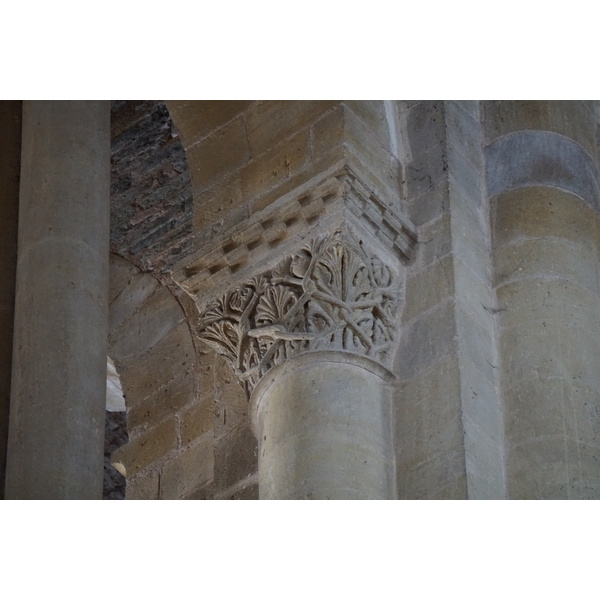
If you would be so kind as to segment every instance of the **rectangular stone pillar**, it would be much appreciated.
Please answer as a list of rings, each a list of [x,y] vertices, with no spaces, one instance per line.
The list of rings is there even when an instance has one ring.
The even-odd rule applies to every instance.
[[[103,101],[33,101],[23,103],[22,167],[19,210],[19,230],[11,406],[6,484],[6,497],[16,499],[100,499],[102,494],[107,341],[110,168],[110,103]]]

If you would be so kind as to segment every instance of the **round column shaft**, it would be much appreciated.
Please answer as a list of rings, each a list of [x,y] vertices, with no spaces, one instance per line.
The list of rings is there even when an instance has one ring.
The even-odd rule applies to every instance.
[[[98,499],[102,496],[107,340],[110,169],[110,103],[103,101],[31,101],[23,104],[22,166],[19,215],[19,228],[13,368],[6,490],[6,497],[16,499]]]
[[[259,442],[259,487],[260,499],[393,499],[395,495],[394,449],[392,439],[391,396],[388,383],[390,374],[383,368],[362,357],[336,352],[316,352],[290,359],[266,374],[254,391],[255,428]]]
[[[600,289],[598,284],[600,191],[596,137],[597,122],[593,107],[585,102],[486,102],[484,123],[491,143],[486,147],[487,187],[491,200],[493,278],[498,304],[496,327],[498,346],[500,383],[504,407],[506,497],[513,499],[588,499],[600,497],[600,476],[598,466],[600,451],[600,379],[598,375],[598,356],[600,352]]]

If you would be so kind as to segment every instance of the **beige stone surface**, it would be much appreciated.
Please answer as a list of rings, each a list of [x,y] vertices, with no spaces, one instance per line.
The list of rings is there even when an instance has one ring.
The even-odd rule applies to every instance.
[[[543,238],[549,235],[595,249],[598,242],[598,224],[593,210],[577,197],[564,191],[547,187],[539,187],[531,186],[510,191],[502,194],[493,200],[493,244],[494,248],[510,241],[525,239]]]
[[[194,403],[196,399],[196,383],[193,375],[182,375],[165,383],[158,390],[144,394],[135,389],[128,389],[130,399],[127,417],[127,422],[130,435],[134,435],[137,429],[143,430],[159,423],[170,416],[189,409]],[[191,441],[187,439],[185,443]]]
[[[202,437],[193,445],[184,450],[175,458],[165,463],[161,470],[160,485],[160,499],[182,499],[204,485],[212,479],[214,466],[213,443],[212,435],[208,434]]]
[[[245,119],[253,157],[256,158],[269,151],[297,132],[306,128],[319,117],[339,103],[338,101],[263,101],[255,104],[248,108]]]
[[[121,373],[123,384],[127,392],[132,395],[132,402],[136,398],[144,397],[155,392],[161,387],[177,377],[192,376],[195,365],[195,351],[188,322],[180,321],[174,328],[160,338],[143,354],[122,368]],[[118,348],[118,343],[113,346]],[[143,344],[140,344],[142,350]]]
[[[159,473],[155,471],[146,471],[133,478],[128,478],[126,486],[126,499],[137,500],[155,500],[159,499]]]
[[[125,319],[117,331],[112,333],[109,339],[111,351],[111,356],[117,365],[123,364],[146,353],[158,342],[168,334],[183,320],[184,316],[176,300],[168,288],[161,286],[129,317]]]
[[[215,409],[214,404],[210,399],[203,399],[181,412],[180,431],[182,444],[186,445],[208,432],[212,432],[213,428],[213,422]]]
[[[208,137],[187,150],[187,155],[191,170],[192,183],[194,194],[202,191],[207,188],[217,179],[246,165],[251,157],[245,124],[241,117],[232,121]]]
[[[409,379],[423,369],[428,368],[443,359],[456,352],[456,331],[454,298],[449,298],[428,311],[404,326],[401,333],[399,346],[396,356],[393,371],[402,379]]]
[[[551,236],[541,238],[527,239],[503,245],[494,250],[495,277],[495,285],[500,286],[513,281],[536,277],[540,279],[556,279],[561,278],[589,289],[597,293],[599,289],[598,274],[598,251],[587,244],[583,245]]]
[[[355,365],[341,353],[306,354],[304,360],[292,359],[265,378],[252,397],[256,407],[256,431],[259,442],[259,491],[261,499],[392,499],[396,497],[391,412],[391,390],[385,377],[362,366]]]
[[[304,129],[284,142],[265,152],[259,160],[254,160],[240,170],[240,176],[242,197],[246,199],[257,198],[266,192],[280,185],[306,167],[311,159],[309,129]]]
[[[172,118],[178,128],[187,148],[200,141],[235,118],[252,104],[252,101],[211,101],[168,101],[167,105]]]
[[[139,472],[157,461],[166,459],[166,455],[177,448],[177,423],[175,418],[171,417],[159,424],[145,431],[114,452],[112,456],[112,462],[123,462],[129,477],[133,477]]]
[[[440,490],[451,485],[455,478],[464,475],[463,432],[460,410],[460,380],[457,356],[450,356],[435,364],[422,369],[414,377],[404,380],[395,395],[395,433],[398,498],[425,498],[434,490]],[[460,497],[466,498],[466,487]]]

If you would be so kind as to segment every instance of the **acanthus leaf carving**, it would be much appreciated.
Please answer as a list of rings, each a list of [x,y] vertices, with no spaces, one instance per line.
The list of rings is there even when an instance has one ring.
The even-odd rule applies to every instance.
[[[253,278],[207,306],[201,315],[200,336],[205,342],[225,356],[250,392],[263,375],[271,368],[300,353],[328,349],[363,354],[388,367],[396,340],[396,315],[399,303],[399,286],[397,273],[379,258],[368,252],[360,241],[338,231],[312,240],[294,254],[283,259],[272,271]]]

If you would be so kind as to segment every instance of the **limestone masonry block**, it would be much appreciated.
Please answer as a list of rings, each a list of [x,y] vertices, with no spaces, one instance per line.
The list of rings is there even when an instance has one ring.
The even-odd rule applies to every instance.
[[[258,160],[254,160],[241,170],[240,175],[242,194],[245,199],[249,200],[259,196],[282,183],[304,168],[310,162],[309,132],[307,128],[267,152]]]
[[[414,156],[421,155],[434,147],[444,143],[446,139],[444,109],[443,102],[427,101],[422,101],[408,111],[407,126],[407,133],[410,145],[411,154]]]
[[[145,431],[135,438],[130,438],[129,442],[115,451],[111,458],[113,462],[122,462],[125,466],[128,476],[132,477],[153,463],[164,459],[168,452],[177,449],[177,425],[174,417],[169,419]]]
[[[154,500],[158,499],[159,493],[159,474],[155,471],[147,471],[135,477],[127,479],[126,492],[126,499],[130,500]]]
[[[136,429],[142,429],[155,426],[170,416],[186,409],[196,401],[196,385],[192,375],[184,375],[170,381],[160,389],[152,390],[145,395],[135,387],[128,389],[128,396],[133,399],[129,403],[129,409],[127,415],[128,428],[130,432]],[[144,380],[140,378],[138,387],[145,388]],[[136,396],[141,399],[134,403]]]
[[[454,299],[450,298],[408,324],[403,328],[399,346],[396,356],[394,372],[403,379],[412,377],[418,372],[433,365],[439,361],[456,352],[456,332]]]
[[[191,168],[193,189],[195,193],[199,192],[207,188],[218,179],[246,165],[250,159],[250,150],[244,122],[242,118],[237,118],[187,150],[188,161]]]
[[[269,101],[265,102],[258,102],[249,107],[244,117],[252,150],[252,157],[256,158],[275,147],[294,134],[306,128],[323,114],[338,104],[340,101],[303,101],[299,102],[279,101]]]
[[[428,266],[423,270],[411,277],[407,278],[404,309],[402,317],[403,322],[407,323],[416,317],[425,312],[454,294],[454,274],[452,256],[448,255]]]
[[[183,139],[186,148],[188,148],[206,137],[232,120],[251,105],[253,101],[171,101],[166,103],[170,113]]]
[[[130,317],[124,321],[117,335],[113,334],[109,340],[111,356],[117,365],[142,355],[155,345],[158,341],[175,328],[183,319],[183,313],[170,291],[165,287],[161,287],[145,301],[143,305]]]
[[[215,410],[213,400],[209,398],[200,400],[185,410],[181,412],[180,431],[182,444],[186,445],[213,429],[214,412]]]
[[[165,463],[161,470],[160,485],[160,499],[182,499],[210,481],[213,475],[213,443],[212,436],[208,434],[199,439],[195,444],[187,448],[175,458]]]

